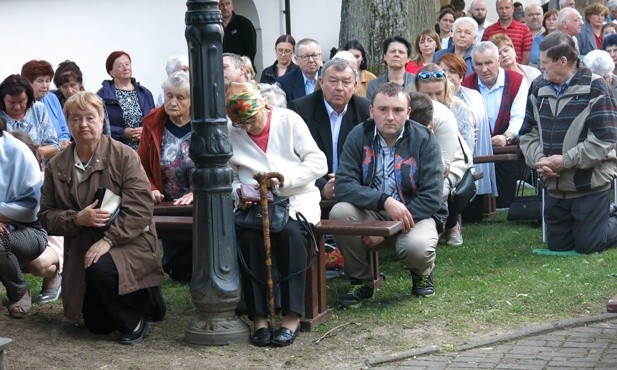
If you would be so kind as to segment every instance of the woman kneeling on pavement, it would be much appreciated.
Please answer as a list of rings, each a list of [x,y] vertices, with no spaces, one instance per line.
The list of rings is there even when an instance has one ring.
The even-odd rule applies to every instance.
[[[65,261],[62,285],[64,313],[68,318],[76,321],[82,318],[88,331],[97,334],[108,334],[116,330],[120,332],[119,344],[135,344],[142,342],[149,329],[145,319],[160,320],[165,316],[165,304],[161,295],[160,286],[163,282],[163,274],[152,215],[154,206],[150,192],[150,185],[136,152],[129,147],[102,134],[104,119],[104,107],[100,98],[89,92],[78,92],[66,101],[64,111],[74,142],[51,161],[45,173],[39,217],[45,229],[51,234],[65,236]],[[101,208],[101,191],[106,197],[120,196],[119,207]]]

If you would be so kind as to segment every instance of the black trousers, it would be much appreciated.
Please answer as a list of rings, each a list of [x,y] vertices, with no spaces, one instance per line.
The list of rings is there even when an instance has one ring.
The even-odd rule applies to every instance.
[[[147,315],[152,308],[153,295],[158,293],[156,287],[139,290],[135,292],[122,295],[118,294],[118,272],[110,253],[105,253],[98,261],[86,269],[86,290],[82,310],[84,321],[87,329],[91,332],[97,334],[107,334],[117,330],[123,333],[130,333],[136,328],[142,318]]]
[[[273,276],[275,284],[279,281],[282,315],[292,312],[302,315],[304,307],[304,298],[306,277],[307,255],[306,249],[308,241],[306,232],[300,223],[290,218],[284,229],[279,233],[271,233],[271,251],[273,266]],[[251,273],[242,271],[242,293],[248,316],[251,320],[256,314],[267,316],[268,314],[265,255],[263,231],[237,228],[237,239],[239,250]]]
[[[510,205],[515,194],[516,188],[516,182],[519,178],[519,165],[514,165],[510,162],[502,162],[498,163],[495,163],[496,180],[498,192],[498,196],[496,200],[496,208],[508,208]]]
[[[164,272],[168,274],[172,280],[184,283],[190,282],[192,275],[192,240],[170,240],[164,239],[162,243],[163,248],[162,265]]]

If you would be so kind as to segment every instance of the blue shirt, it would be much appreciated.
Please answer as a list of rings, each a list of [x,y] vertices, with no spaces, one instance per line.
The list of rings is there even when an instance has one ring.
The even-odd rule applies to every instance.
[[[34,102],[32,106],[27,110],[23,119],[19,120],[15,120],[3,111],[0,111],[0,116],[6,123],[7,131],[21,130],[30,136],[34,144],[41,145],[51,145],[59,149],[59,144],[56,131],[47,113],[47,110],[44,104],[40,102]]]
[[[62,109],[61,105],[56,95],[52,93],[48,93],[41,101],[45,106],[48,114],[56,131],[57,136],[59,141],[64,141],[62,140],[70,141],[71,137]]]
[[[347,104],[343,111],[339,114],[330,106],[328,102],[324,99],[324,103],[330,120],[330,125],[332,137],[332,171],[336,172],[338,165],[338,143],[342,119],[346,112]]]

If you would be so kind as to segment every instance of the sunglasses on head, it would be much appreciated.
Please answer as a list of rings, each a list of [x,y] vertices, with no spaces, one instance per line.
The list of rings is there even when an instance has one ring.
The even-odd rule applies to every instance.
[[[431,78],[440,79],[445,78],[445,72],[441,71],[437,71],[429,72],[425,71],[423,72],[419,72],[416,77],[419,80],[427,80]]]

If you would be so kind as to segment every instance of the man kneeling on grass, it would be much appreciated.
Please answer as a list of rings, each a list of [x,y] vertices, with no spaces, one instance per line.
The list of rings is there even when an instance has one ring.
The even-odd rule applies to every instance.
[[[367,249],[377,248],[382,249],[394,247],[405,268],[411,272],[412,282],[411,294],[415,296],[429,296],[435,293],[432,277],[438,233],[447,217],[447,210],[442,198],[443,172],[440,149],[435,138],[426,127],[408,119],[410,113],[409,98],[401,86],[394,83],[387,83],[380,86],[373,95],[370,110],[370,119],[356,126],[347,137],[335,177],[335,196],[339,201],[330,212],[330,219],[359,220],[397,220],[403,223],[403,233],[387,239],[376,236],[363,237],[342,235],[335,236],[336,244],[340,246],[345,260],[345,274],[351,278],[352,289],[340,302],[341,308],[357,306],[365,299],[371,298],[374,292],[373,278],[367,258]]]

